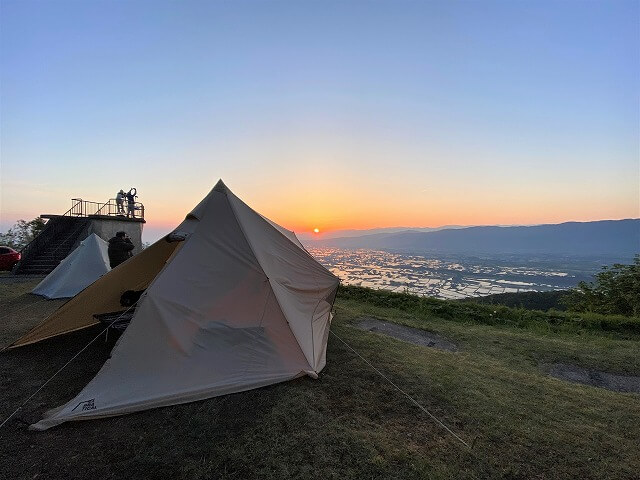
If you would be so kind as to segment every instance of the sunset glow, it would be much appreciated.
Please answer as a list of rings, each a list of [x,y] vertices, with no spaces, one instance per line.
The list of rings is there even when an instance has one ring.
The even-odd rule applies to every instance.
[[[158,3],[165,7],[149,9],[144,2],[127,2],[112,10],[107,2],[10,2],[3,5],[1,79],[3,92],[0,232],[20,218],[67,211],[72,197],[102,202],[135,185],[146,212],[145,240],[152,241],[176,226],[220,178],[248,205],[288,229],[322,237],[335,230],[453,225],[536,224],[640,217],[640,190],[638,88],[638,3],[546,2],[399,2],[306,4],[292,9],[292,4],[252,3],[250,22],[234,21],[248,14],[231,2]],[[168,15],[164,8],[180,9],[180,15]],[[120,32],[100,37],[95,32]]]

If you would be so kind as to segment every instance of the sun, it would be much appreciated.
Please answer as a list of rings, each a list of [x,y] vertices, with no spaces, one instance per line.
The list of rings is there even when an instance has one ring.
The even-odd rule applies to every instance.
[[[319,228],[314,228],[313,232],[316,234],[320,233],[320,232]]]

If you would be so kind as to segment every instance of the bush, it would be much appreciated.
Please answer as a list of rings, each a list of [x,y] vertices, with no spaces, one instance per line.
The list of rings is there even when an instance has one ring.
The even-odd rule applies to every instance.
[[[615,264],[611,267],[603,266],[603,271],[597,274],[595,282],[580,282],[577,288],[573,290],[564,300],[570,311],[579,312],[589,312],[605,314],[615,314],[629,316],[640,316],[640,255],[636,255],[632,265]]]

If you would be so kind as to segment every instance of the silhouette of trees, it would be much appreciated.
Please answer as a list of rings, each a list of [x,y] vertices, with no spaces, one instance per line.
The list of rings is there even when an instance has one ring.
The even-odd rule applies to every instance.
[[[580,312],[591,312],[605,314],[619,314],[629,316],[640,316],[640,255],[635,255],[632,265],[616,264],[610,267],[605,266],[601,272],[597,274],[595,282],[580,282],[577,288],[563,299],[569,310]]]
[[[11,247],[17,250],[21,249],[38,235],[45,228],[45,222],[41,217],[37,217],[29,221],[26,221],[22,219],[17,221],[6,233],[0,233],[0,244]]]

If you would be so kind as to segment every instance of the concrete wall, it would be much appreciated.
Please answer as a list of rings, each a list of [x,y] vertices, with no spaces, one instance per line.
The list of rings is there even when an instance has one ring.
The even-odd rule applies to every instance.
[[[144,223],[140,222],[114,219],[98,218],[89,218],[90,222],[86,232],[82,233],[80,240],[82,240],[91,234],[94,233],[106,241],[115,236],[116,232],[121,231],[125,231],[131,239],[135,247],[132,253],[135,255],[141,252],[142,248],[142,232]]]

